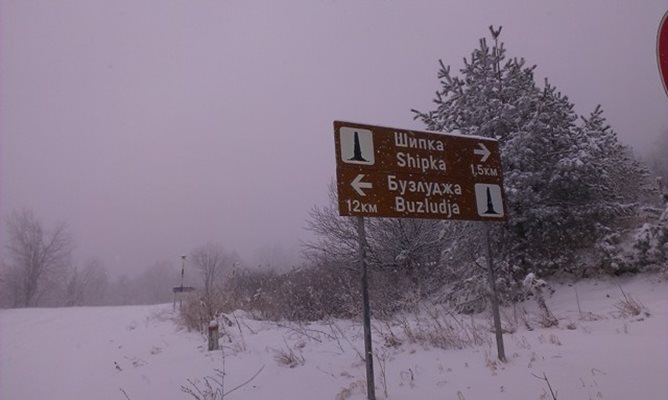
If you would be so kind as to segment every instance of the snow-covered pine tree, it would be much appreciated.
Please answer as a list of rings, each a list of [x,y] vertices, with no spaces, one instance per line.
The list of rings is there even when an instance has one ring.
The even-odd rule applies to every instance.
[[[442,61],[438,75],[441,87],[436,93],[435,110],[424,112],[414,110],[415,118],[421,120],[430,131],[454,131],[496,138],[500,141],[509,214],[509,221],[495,228],[496,245],[500,280],[510,289],[518,284],[528,272],[536,272],[543,276],[559,271],[573,271],[582,266],[582,261],[576,262],[576,256],[588,250],[604,232],[617,229],[621,216],[631,213],[644,179],[641,168],[627,154],[605,122],[600,107],[578,125],[578,117],[570,100],[547,81],[542,88],[537,87],[533,73],[536,66],[527,66],[524,59],[507,58],[503,43],[498,44],[498,33],[493,31],[494,44],[490,49],[485,39],[481,39],[479,48],[474,50],[456,77]],[[450,254],[458,255],[443,258],[445,265],[460,277],[475,280],[470,271],[476,256],[470,240],[446,244]],[[450,222],[449,233],[466,229],[471,239],[478,234],[476,224]],[[466,257],[468,264],[460,256]]]
[[[579,145],[579,155],[582,162],[589,166],[589,176],[594,178],[596,182],[602,180],[606,181],[607,188],[592,182],[591,187],[600,192],[604,189],[611,190],[599,193],[599,197],[604,197],[610,210],[616,214],[625,213],[627,208],[634,203],[647,201],[647,196],[656,196],[649,184],[650,180],[648,169],[637,161],[632,154],[631,149],[619,143],[616,134],[607,123],[600,105],[588,117],[581,116],[582,124],[577,130]]]

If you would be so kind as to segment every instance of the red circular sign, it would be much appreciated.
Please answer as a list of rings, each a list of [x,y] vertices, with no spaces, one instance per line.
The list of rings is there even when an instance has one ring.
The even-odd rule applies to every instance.
[[[657,52],[658,64],[664,88],[668,95],[668,20],[668,12],[666,12],[661,21],[658,32],[657,39]]]

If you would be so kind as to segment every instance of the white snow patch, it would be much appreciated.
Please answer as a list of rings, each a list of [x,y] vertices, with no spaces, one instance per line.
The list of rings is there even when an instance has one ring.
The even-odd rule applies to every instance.
[[[225,388],[231,389],[264,368],[251,382],[229,395],[229,399],[362,399],[366,397],[364,364],[359,355],[363,349],[362,330],[358,322],[336,320],[307,324],[275,323],[250,319],[242,313],[236,313],[241,326],[221,324],[228,334],[220,339],[225,352],[206,352],[206,337],[196,332],[188,332],[176,326],[170,305],[152,306],[0,310],[0,399],[45,400],[100,399],[125,399],[122,389],[132,400],[151,399],[189,399],[180,389],[190,379],[200,384],[205,376],[215,376],[214,369],[225,369]],[[534,377],[545,374],[562,399],[665,399],[668,395],[668,347],[665,342],[668,329],[668,282],[664,276],[645,275],[632,278],[580,282],[574,285],[552,283],[555,293],[547,302],[559,321],[559,326],[547,329],[534,326],[529,331],[520,318],[515,322],[513,308],[503,309],[504,325],[513,329],[514,333],[504,335],[508,364],[497,363],[490,321],[482,314],[474,322],[482,326],[483,344],[456,350],[446,350],[424,343],[411,342],[401,321],[373,321],[377,398],[385,398],[385,384],[389,399],[539,399],[548,392],[545,382]],[[615,306],[624,298],[618,286],[644,305],[649,314],[623,318]],[[537,312],[534,302],[529,301],[516,308],[532,314]],[[402,322],[410,324],[413,334],[420,330],[413,316],[407,315]],[[291,355],[304,361],[290,366],[279,360]],[[469,321],[469,316],[457,316],[459,323]]]

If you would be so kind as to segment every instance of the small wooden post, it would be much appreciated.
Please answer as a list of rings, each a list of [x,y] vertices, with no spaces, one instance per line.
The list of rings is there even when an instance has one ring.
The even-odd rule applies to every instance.
[[[219,350],[219,326],[217,320],[213,320],[209,322],[208,331],[208,351]]]

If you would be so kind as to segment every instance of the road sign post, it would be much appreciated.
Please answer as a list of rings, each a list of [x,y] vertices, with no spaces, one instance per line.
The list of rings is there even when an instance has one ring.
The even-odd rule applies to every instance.
[[[486,223],[484,228],[485,232],[485,236],[488,268],[488,280],[490,288],[490,299],[492,309],[492,313],[495,329],[495,336],[497,347],[497,356],[502,362],[506,362],[505,350],[503,340],[499,305],[498,296],[495,283],[496,279],[495,269],[492,256],[490,236],[489,233],[489,227]]]
[[[362,277],[368,398],[374,399],[371,333],[366,331],[369,315],[363,217],[421,218],[451,220],[506,221],[507,213],[503,189],[501,160],[497,141],[490,138],[416,131],[340,121],[335,121],[334,126],[337,169],[337,186],[339,215],[358,217],[358,234],[360,242],[360,269]],[[486,234],[488,267],[499,358],[505,362],[498,306],[494,281],[494,273],[488,234]]]
[[[359,247],[359,268],[361,272],[361,284],[363,304],[363,327],[364,335],[366,375],[367,383],[367,396],[368,400],[375,400],[375,385],[374,380],[373,357],[371,333],[370,312],[370,306],[368,290],[368,275],[366,259],[366,238],[364,217],[357,217],[357,228]]]

